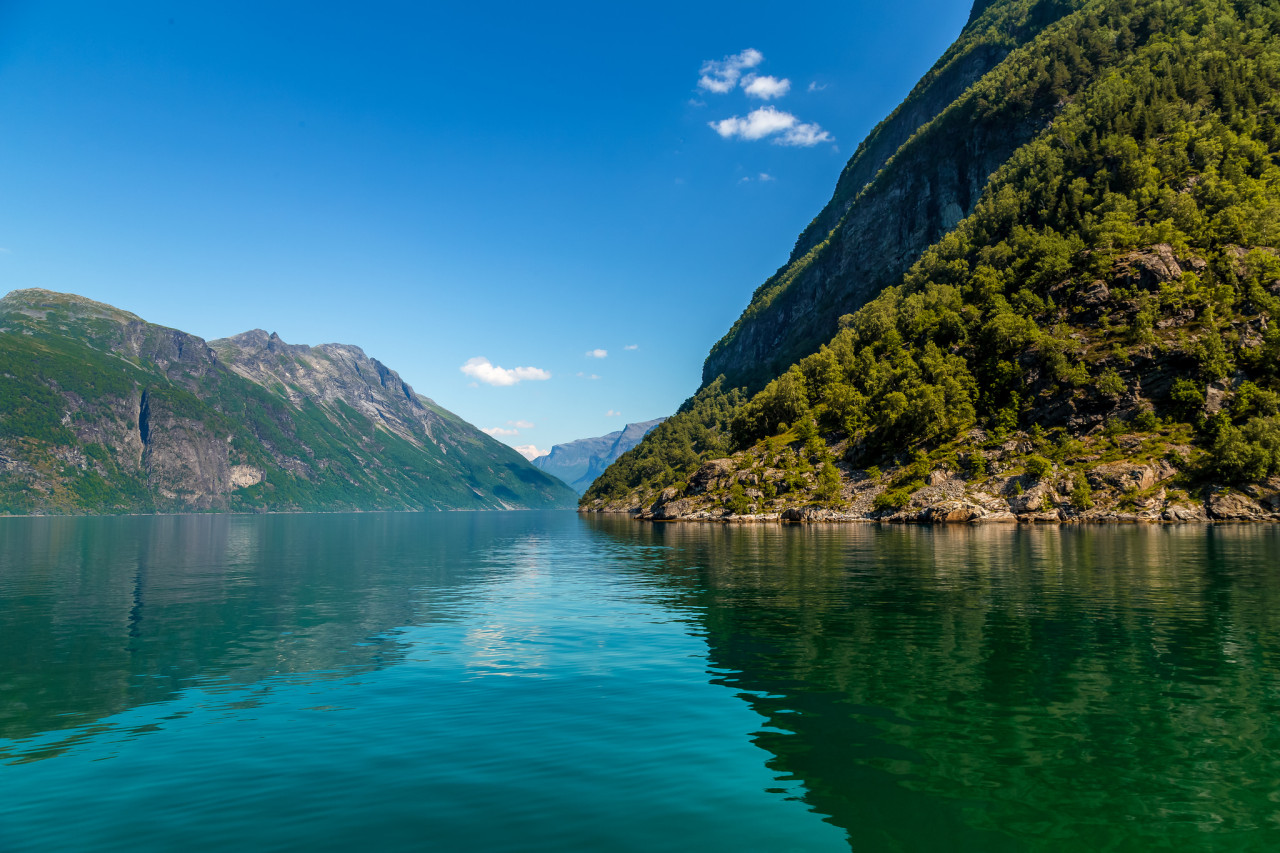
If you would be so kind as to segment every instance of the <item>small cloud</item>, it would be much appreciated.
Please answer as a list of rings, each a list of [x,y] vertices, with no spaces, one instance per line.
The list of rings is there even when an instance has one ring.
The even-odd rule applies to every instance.
[[[821,142],[831,141],[833,137],[816,123],[802,123],[796,116],[771,106],[765,106],[752,111],[744,118],[736,116],[718,121],[708,122],[709,126],[725,139],[739,138],[753,141],[772,136],[774,144],[802,147],[810,147]]]
[[[815,123],[801,123],[787,130],[780,138],[773,140],[774,144],[801,147],[811,147],[821,142],[831,141],[833,138],[830,134]]]
[[[706,106],[706,102],[695,98],[691,98],[688,102],[689,106],[698,108]]]
[[[629,351],[634,351],[639,349],[639,345],[634,344],[624,346],[624,350]]]
[[[601,378],[598,374],[588,374],[584,372],[578,372],[576,375],[581,378],[592,380],[597,380]]]
[[[757,50],[749,48],[740,53],[728,56],[719,61],[710,60],[704,61],[700,69],[699,88],[712,93],[726,94],[735,88],[744,70],[752,68],[760,64],[765,57]]]
[[[820,84],[815,81],[813,81],[808,84],[807,91],[811,93],[814,92],[821,91],[827,88],[827,84]]]
[[[606,417],[614,417],[621,416],[622,413],[618,411],[610,409],[606,413]]]
[[[515,446],[514,449],[528,460],[531,461],[539,457],[550,454],[550,450],[543,450],[538,448],[532,444]]]
[[[745,119],[737,116],[722,120],[707,123],[723,138],[729,139],[736,137],[749,140],[757,140],[793,127],[798,121],[793,114],[777,110],[773,105],[753,110]]]
[[[491,364],[487,358],[475,357],[468,360],[460,369],[465,374],[480,382],[495,386],[509,386],[525,380],[537,381],[550,379],[551,375],[548,371],[534,367],[519,367],[508,369]]]
[[[608,354],[607,350],[598,348],[586,352],[585,355],[591,358],[602,359],[606,358]]]
[[[495,427],[491,428],[482,428],[482,432],[494,437],[505,436],[514,436],[519,434],[518,429],[509,429],[501,427]]]
[[[749,182],[752,180],[750,176],[744,176],[739,179],[738,183],[742,183]]]
[[[741,85],[747,95],[764,100],[769,100],[785,96],[789,91],[792,83],[787,79],[781,79],[770,76],[764,76],[749,74],[742,78]]]
[[[508,421],[507,424],[518,429],[533,429],[535,425],[529,421],[523,420],[516,420],[512,421]]]
[[[772,182],[776,180],[775,177],[767,173],[760,173],[757,179],[761,182]]]

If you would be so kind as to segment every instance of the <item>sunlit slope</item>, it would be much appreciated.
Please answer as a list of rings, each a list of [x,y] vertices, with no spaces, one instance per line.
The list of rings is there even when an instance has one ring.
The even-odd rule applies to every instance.
[[[72,295],[26,289],[0,299],[0,512],[140,512],[206,510],[498,509],[573,505],[573,491],[529,465],[521,456],[411,390],[389,369],[350,346],[289,347],[266,333],[238,348],[221,341],[222,354],[197,336],[147,323],[135,315]]]
[[[874,280],[864,293],[844,262],[827,264],[835,242],[818,244],[785,287],[764,288],[726,341],[743,340],[745,324],[777,323],[785,338],[768,340],[789,362],[736,355],[686,406],[596,481],[583,504],[641,511],[667,500],[694,498],[688,511],[775,512],[810,504],[866,515],[921,515],[942,497],[924,490],[944,483],[960,517],[980,512],[1052,518],[1115,514],[1253,516],[1267,513],[1280,471],[1280,333],[1274,319],[1280,309],[1280,142],[1274,118],[1280,104],[1280,3],[1098,0],[1064,16],[1006,57],[913,137],[862,191],[834,233],[862,252],[883,234],[919,233],[915,195],[886,195],[879,225],[850,230],[857,207],[945,162],[983,163],[980,193],[899,275]],[[807,292],[827,294],[827,302],[790,315],[787,307]],[[1025,133],[1029,140],[1005,152],[975,140],[1009,141]],[[995,2],[974,23],[1023,6]],[[1142,474],[1112,476],[1116,465],[1144,469]],[[694,475],[717,458],[723,470]]]

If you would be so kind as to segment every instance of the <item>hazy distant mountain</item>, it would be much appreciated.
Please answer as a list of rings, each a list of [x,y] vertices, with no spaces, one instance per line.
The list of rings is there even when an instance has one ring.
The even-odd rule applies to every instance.
[[[593,481],[616,459],[639,442],[645,435],[667,418],[659,418],[643,422],[628,424],[623,429],[600,437],[586,438],[554,446],[549,454],[533,460],[534,464],[568,484],[580,494],[584,493]]]
[[[575,496],[564,484],[535,468],[514,451],[411,389],[395,372],[351,345],[292,346],[259,329],[212,343],[175,329],[153,325],[130,313],[77,296],[41,290],[21,290],[0,299],[0,513],[159,512],[205,510],[239,511],[544,508],[573,506]]]

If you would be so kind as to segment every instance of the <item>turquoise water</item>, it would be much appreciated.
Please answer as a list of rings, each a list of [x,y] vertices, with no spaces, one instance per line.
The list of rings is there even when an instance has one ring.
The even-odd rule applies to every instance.
[[[1275,527],[995,529],[653,525],[559,513],[0,520],[0,850],[799,850],[1271,850],[1280,845],[1280,539]]]

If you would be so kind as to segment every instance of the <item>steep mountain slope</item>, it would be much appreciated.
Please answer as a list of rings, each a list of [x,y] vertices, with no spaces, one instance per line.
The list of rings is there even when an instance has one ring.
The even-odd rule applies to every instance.
[[[635,446],[644,436],[666,418],[657,419],[626,425],[623,430],[615,431],[604,436],[582,439],[553,446],[549,454],[532,460],[535,466],[567,483],[580,494],[584,493],[594,480],[625,452]]]
[[[723,375],[727,387],[746,386],[751,392],[832,337],[839,316],[857,308],[900,277],[927,247],[972,211],[990,174],[1018,148],[1039,133],[1061,106],[1065,68],[1079,66],[1073,28],[1047,28],[1083,4],[1083,0],[1020,0],[976,5],[961,36],[910,93],[906,100],[863,141],[839,177],[832,199],[801,234],[786,265],[756,290],[748,307],[727,334],[713,346],[703,368],[703,387]],[[1050,54],[1055,61],[1053,77],[1006,72],[999,88],[967,92],[1018,48],[1035,40],[1037,52]]]
[[[927,519],[1280,518],[1280,273],[1280,2],[1091,0],[1043,29],[1004,59],[909,139],[860,193],[833,233],[855,250],[903,257],[882,235],[925,234],[912,175],[942,175],[938,162],[999,163],[982,181],[971,205],[897,277],[852,275],[827,240],[808,253],[790,278],[762,291],[726,341],[743,341],[770,324],[783,336],[774,343],[783,354],[809,349],[788,366],[760,360],[737,343],[717,345],[725,371],[592,486],[583,505],[669,516],[742,514]],[[973,16],[973,25],[1026,7],[997,0]],[[880,222],[854,222],[858,209],[878,198]],[[810,340],[832,312],[841,314],[816,346]],[[1028,141],[1004,154],[1025,133]]]
[[[292,347],[263,332],[252,332],[211,344],[181,331],[149,324],[137,316],[78,296],[24,289],[0,299],[0,512],[140,512],[202,510],[491,509],[571,505],[572,490],[529,465],[515,452],[412,391],[395,372],[351,346]]]

